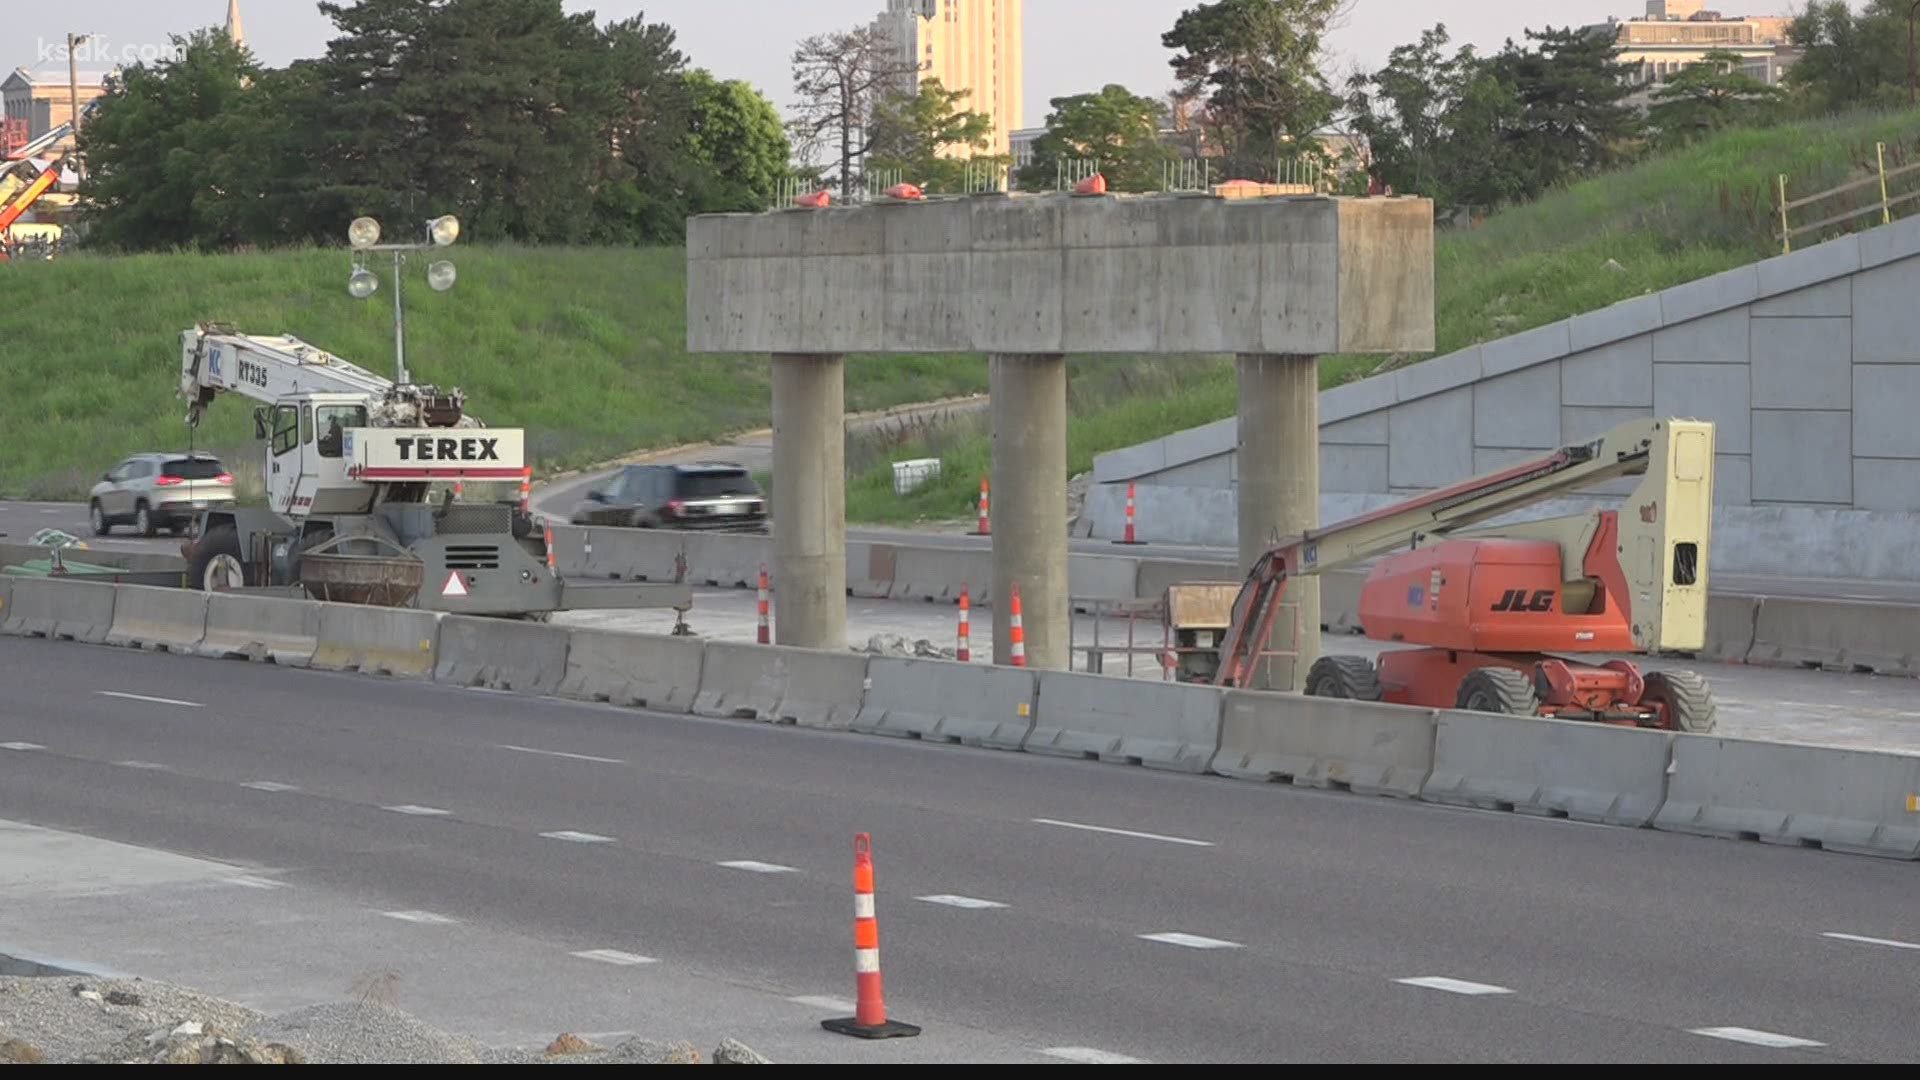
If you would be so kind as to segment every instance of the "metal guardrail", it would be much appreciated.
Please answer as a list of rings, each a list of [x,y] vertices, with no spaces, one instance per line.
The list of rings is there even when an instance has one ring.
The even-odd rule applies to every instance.
[[[1777,180],[1778,208],[1780,226],[1774,237],[1782,243],[1782,254],[1791,254],[1793,239],[1853,221],[1877,212],[1883,225],[1892,223],[1895,208],[1920,200],[1920,188],[1897,195],[1892,194],[1892,182],[1906,176],[1920,173],[1920,161],[1888,169],[1886,161],[1886,143],[1876,143],[1876,170],[1874,175],[1795,199],[1788,199],[1788,176],[1780,174]],[[1796,226],[1791,224],[1791,211],[1810,207],[1857,191],[1877,187],[1879,200],[1856,208],[1826,215],[1817,220]]]

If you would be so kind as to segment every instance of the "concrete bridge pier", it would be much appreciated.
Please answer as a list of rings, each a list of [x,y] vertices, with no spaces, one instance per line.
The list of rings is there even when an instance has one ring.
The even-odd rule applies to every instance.
[[[774,643],[783,645],[840,651],[847,648],[846,549],[844,461],[844,360],[840,354],[772,354],[773,453],[776,465],[771,503],[774,564],[770,569],[776,594],[774,606]]]
[[[1056,354],[994,354],[989,358],[992,430],[992,535],[994,664],[1011,663],[1011,590],[1016,583],[1020,588],[1026,666],[1045,670],[1068,670],[1070,662],[1069,540],[1066,527],[1066,415],[1067,369],[1065,356]]]
[[[1238,354],[1237,488],[1239,565],[1245,574],[1274,543],[1319,526],[1319,447],[1317,358],[1308,354]],[[1276,620],[1268,645],[1269,650],[1297,652],[1295,657],[1274,657],[1257,672],[1256,687],[1294,692],[1304,689],[1306,673],[1319,654],[1321,612],[1318,577],[1291,577],[1285,589],[1284,606]]]

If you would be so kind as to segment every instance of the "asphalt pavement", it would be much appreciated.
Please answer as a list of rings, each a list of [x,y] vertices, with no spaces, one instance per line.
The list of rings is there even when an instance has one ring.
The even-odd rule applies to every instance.
[[[141,931],[86,936],[58,889],[9,893],[7,930],[60,936],[43,949],[117,951],[80,959],[165,979],[176,934],[204,942],[213,927],[279,918],[278,966],[290,979],[355,963],[432,971],[423,1015],[444,1027],[558,1031],[605,1009],[606,969],[576,984],[542,974],[595,948],[641,956],[623,993],[639,1017],[650,1000],[735,1021],[781,1060],[1526,1061],[1912,1061],[1920,1052],[1909,999],[1920,978],[1920,921],[1910,864],[1807,850],[1591,826],[1022,755],[727,721],[708,721],[411,683],[11,638],[0,641],[0,817],[245,869],[248,915],[159,886],[126,889],[116,910],[148,914]],[[851,997],[850,844],[861,830],[874,836],[886,997],[894,1015],[926,1026],[924,1040],[873,1044],[822,1036],[819,996]],[[314,932],[349,908],[362,909],[385,937]],[[204,947],[189,954],[208,980],[227,968]],[[547,965],[502,966],[545,950]]]

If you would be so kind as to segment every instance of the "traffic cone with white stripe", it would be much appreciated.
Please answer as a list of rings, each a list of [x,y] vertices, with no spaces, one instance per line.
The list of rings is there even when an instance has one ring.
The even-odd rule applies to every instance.
[[[1124,538],[1114,542],[1121,545],[1136,545],[1141,544],[1136,538],[1135,518],[1136,510],[1135,485],[1134,481],[1129,481],[1125,507]]]
[[[970,599],[968,587],[964,584],[959,600],[959,608],[956,655],[956,660],[963,663],[970,662]]]
[[[855,1017],[822,1020],[822,1027],[832,1032],[870,1039],[918,1036],[921,1027],[887,1019],[879,961],[879,939],[874,899],[874,875],[869,834],[861,833],[855,837],[854,889],[855,893],[855,920],[854,925],[857,996]]]
[[[763,645],[770,644],[769,600],[770,586],[768,571],[764,563],[760,568],[758,582],[757,606],[758,616],[757,643]]]
[[[990,535],[989,488],[988,478],[983,477],[981,481],[980,495],[978,502],[978,522],[976,530],[972,535]]]
[[[1026,667],[1026,661],[1022,609],[1018,585],[1011,585],[1009,613],[1010,658],[1011,666]]]

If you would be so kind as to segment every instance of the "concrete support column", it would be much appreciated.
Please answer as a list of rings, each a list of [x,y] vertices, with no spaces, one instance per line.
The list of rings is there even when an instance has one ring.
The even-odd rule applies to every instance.
[[[774,617],[775,644],[842,651],[847,648],[844,432],[844,363],[841,355],[777,354],[772,355],[773,480],[772,506]]]
[[[1277,540],[1295,536],[1319,525],[1319,461],[1317,360],[1314,356],[1243,354],[1238,357],[1238,431],[1236,472],[1239,562],[1244,575]],[[1320,594],[1317,576],[1289,579],[1283,601],[1298,606],[1299,641],[1293,641],[1292,607],[1281,609],[1267,647],[1276,650],[1297,649],[1299,659],[1276,658],[1263,670],[1265,688],[1298,691],[1304,688],[1306,672],[1319,654]]]
[[[1070,666],[1070,617],[1066,485],[1066,406],[1067,368],[1064,355],[994,355],[989,359],[993,439],[991,479],[994,663],[1010,664],[1010,588],[1017,583],[1021,593],[1026,664],[1032,669],[1067,670]]]

